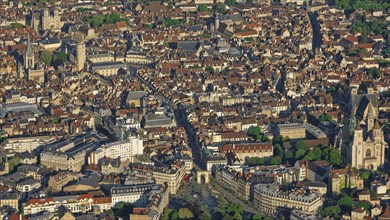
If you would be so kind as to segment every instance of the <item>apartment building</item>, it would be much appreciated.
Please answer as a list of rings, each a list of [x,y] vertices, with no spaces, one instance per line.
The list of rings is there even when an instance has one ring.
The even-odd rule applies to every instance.
[[[50,143],[56,139],[52,136],[33,136],[31,137],[10,138],[8,138],[4,143],[4,149],[7,150],[11,150],[19,153],[27,151],[31,152],[32,151],[38,147],[42,145],[44,145]]]
[[[38,198],[28,199],[26,203],[23,206],[23,213],[26,215],[31,215],[36,214],[43,211],[53,212],[57,211],[59,206],[64,206],[72,213],[86,213],[92,211],[93,203],[93,196],[89,194],[84,194],[80,195],[71,195],[55,197],[50,197],[42,199]]]
[[[98,164],[99,160],[105,157],[111,158],[114,159],[119,157],[121,161],[125,161],[127,160],[131,162],[133,162],[133,157],[137,155],[142,155],[144,149],[143,145],[143,141],[138,137],[132,136],[127,139],[128,140],[114,142],[103,145],[93,152],[91,152],[88,158],[88,164]]]
[[[130,214],[130,219],[134,219],[155,220],[160,219],[164,210],[168,205],[169,201],[169,191],[167,185],[160,185],[159,188],[155,188],[149,193],[148,194],[148,198],[145,205],[143,206],[134,208],[132,214]]]
[[[242,143],[226,144],[219,148],[220,153],[225,154],[229,153],[233,153],[240,161],[244,162],[247,157],[255,157],[264,158],[269,157],[273,155],[273,149],[272,144],[271,144],[267,142],[262,143],[254,142],[252,143]]]
[[[120,62],[102,62],[98,63],[94,63],[91,65],[90,66],[90,71],[93,72],[94,72],[103,76],[109,77],[110,76],[117,75],[119,70],[119,69],[123,68],[124,69],[126,67],[124,63]]]
[[[280,190],[279,185],[275,184],[259,184],[254,187],[254,197],[253,201],[256,206],[260,208],[260,210],[268,214],[272,215],[276,215],[281,212],[294,209],[299,209],[306,212],[315,213],[319,207],[321,207],[323,202],[319,193],[314,192],[314,193],[300,189],[296,189],[290,192]]]
[[[141,184],[122,186],[117,186],[112,188],[111,191],[112,206],[115,207],[121,202],[134,203],[136,207],[137,206],[140,206],[145,205],[148,198],[148,192],[159,186],[153,183],[144,183],[146,184]]]
[[[80,172],[82,168],[82,167],[85,163],[85,153],[81,152],[77,153],[73,155],[68,155],[65,153],[57,151],[45,151],[40,154],[41,161],[41,165],[51,168],[55,170],[67,170],[75,172]]]
[[[114,60],[114,55],[107,51],[90,51],[92,52],[87,52],[87,60],[92,63],[110,62],[113,62]]]
[[[0,207],[7,206],[9,206],[17,210],[19,210],[18,201],[19,203],[19,197],[18,193],[12,192],[4,192],[0,193]]]
[[[364,189],[364,180],[360,177],[358,173],[354,172],[350,167],[348,167],[346,168],[331,170],[329,176],[330,176],[329,181],[331,191],[333,195],[337,195],[341,193],[343,189],[348,188]]]
[[[277,128],[276,129],[276,135],[279,135],[284,137],[288,137],[291,139],[301,139],[306,137],[306,129],[302,124],[298,123],[291,123],[287,124],[278,124]]]
[[[67,184],[72,181],[77,179],[81,177],[82,175],[81,173],[69,172],[61,172],[57,174],[49,177],[48,186],[52,191],[62,191],[62,188]]]
[[[176,194],[176,193],[180,186],[180,184],[186,172],[186,167],[185,163],[181,161],[177,161],[176,163],[171,166],[171,168],[167,167],[155,167],[154,166],[152,175],[155,180],[156,184],[162,184],[160,185],[167,183],[167,185],[171,194]]]

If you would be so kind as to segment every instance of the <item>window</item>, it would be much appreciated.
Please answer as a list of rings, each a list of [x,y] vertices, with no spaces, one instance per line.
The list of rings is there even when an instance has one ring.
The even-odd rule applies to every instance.
[[[366,157],[371,157],[371,150],[369,148],[366,152]]]

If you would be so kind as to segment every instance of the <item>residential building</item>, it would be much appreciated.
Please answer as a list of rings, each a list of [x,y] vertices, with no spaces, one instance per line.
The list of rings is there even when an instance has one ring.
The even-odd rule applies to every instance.
[[[301,139],[306,138],[306,129],[302,124],[296,123],[290,123],[288,124],[278,124],[277,126],[276,135],[279,135],[284,137],[288,137],[291,139]]]
[[[7,206],[9,206],[17,210],[19,210],[19,197],[18,193],[14,192],[4,192],[0,193],[0,207]]]
[[[254,157],[265,158],[269,157],[273,155],[273,149],[272,144],[268,143],[269,142],[259,143],[260,142],[247,143],[237,142],[239,143],[225,144],[219,148],[220,153],[225,155],[228,153],[233,153],[242,163],[246,161],[246,158]]]
[[[88,158],[88,164],[98,164],[99,160],[105,157],[112,158],[110,159],[120,158],[120,161],[124,161],[129,160],[127,161],[133,162],[133,157],[137,155],[142,155],[144,149],[143,145],[143,141],[138,137],[132,136],[127,139],[128,140],[114,142],[103,145],[95,150],[94,152],[91,152]]]
[[[354,172],[351,167],[346,167],[348,168],[339,169],[335,169],[330,171],[330,176],[329,181],[331,191],[333,195],[337,195],[341,193],[343,189],[350,188],[363,189],[364,185],[364,181],[363,180],[358,174],[359,173]]]
[[[272,215],[276,215],[287,210],[298,209],[307,212],[314,213],[321,207],[323,202],[319,193],[306,192],[300,189],[296,189],[291,192],[283,191],[278,188],[281,186],[274,184],[259,184],[254,187],[254,197],[253,201],[256,206],[262,211],[268,214]]]
[[[43,211],[54,212],[61,206],[65,206],[71,213],[86,213],[92,211],[93,203],[93,196],[89,194],[83,194],[81,195],[72,195],[53,197],[49,197],[41,199],[40,198],[28,199],[27,201],[23,206],[23,213],[26,215],[31,215],[39,213]]]
[[[160,184],[161,185],[166,183],[169,188],[170,194],[176,194],[176,193],[180,186],[180,184],[186,172],[186,168],[185,163],[181,161],[177,161],[171,168],[167,167],[154,167],[153,170],[153,177],[155,180],[156,184]]]

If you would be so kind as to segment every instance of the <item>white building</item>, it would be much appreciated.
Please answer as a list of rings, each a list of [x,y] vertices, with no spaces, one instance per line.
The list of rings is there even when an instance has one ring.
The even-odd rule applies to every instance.
[[[15,152],[19,152],[19,153],[27,151],[31,152],[32,151],[38,147],[42,145],[44,145],[50,143],[55,140],[55,137],[51,136],[34,136],[32,137],[13,138],[9,138],[5,141],[4,145],[4,149],[7,150],[11,150]]]
[[[159,186],[152,183],[151,183],[146,184],[122,186],[113,187],[111,190],[112,207],[114,207],[120,203],[120,202],[133,203],[137,206],[140,206],[145,205],[148,199],[148,194],[145,192],[151,191],[154,187]]]
[[[138,137],[133,136],[128,138],[128,140],[124,141],[120,141],[114,142],[104,145],[99,148],[94,152],[91,153],[88,159],[88,163],[91,164],[97,164],[100,159],[104,157],[112,158],[116,158],[120,157],[121,161],[130,160],[128,161],[133,162],[133,158],[134,156],[143,154],[144,147],[143,146],[143,141]]]
[[[88,194],[84,194],[80,195],[74,195],[55,197],[46,198],[42,199],[38,198],[29,199],[23,206],[23,214],[28,215],[36,214],[43,211],[54,212],[59,209],[57,208],[62,205],[66,207],[70,212],[75,213],[84,213],[92,211],[93,199],[92,195]]]
[[[40,182],[32,178],[28,178],[20,182],[16,185],[16,189],[20,192],[26,193],[24,192],[30,192],[35,189],[39,189],[41,186]]]

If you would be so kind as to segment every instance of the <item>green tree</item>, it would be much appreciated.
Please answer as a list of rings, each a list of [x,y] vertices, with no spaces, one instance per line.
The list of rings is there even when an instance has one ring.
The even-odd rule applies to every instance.
[[[199,220],[211,220],[211,215],[207,209],[207,208],[205,208],[206,210],[203,211],[199,216]]]
[[[304,155],[305,157],[306,151],[303,149],[298,149],[295,153],[294,159],[298,160],[303,159]]]
[[[180,208],[178,212],[178,215],[179,219],[190,219],[194,217],[193,213],[187,208]]]
[[[144,24],[144,27],[149,29],[153,29],[154,27],[154,25],[152,24]]]
[[[68,54],[63,51],[59,51],[59,52],[53,55],[53,65],[56,66],[63,64],[68,61]]]
[[[296,144],[296,148],[299,150],[304,150],[305,152],[308,148],[308,147],[307,143],[303,140],[298,140]]]
[[[115,216],[122,217],[124,219],[128,219],[128,217],[132,211],[134,206],[130,203],[120,202],[117,207],[116,211],[115,212]]]
[[[11,158],[13,159],[8,160],[9,166],[9,170],[10,172],[14,171],[15,167],[20,164],[20,158],[16,156],[16,157]]]
[[[260,157],[258,158],[257,159],[257,164],[260,165],[264,165],[265,161],[264,158]]]
[[[279,156],[273,156],[270,160],[270,165],[280,165],[282,162],[282,158]]]
[[[327,114],[323,114],[318,117],[319,122],[326,121],[332,121],[332,116]]]
[[[255,214],[252,218],[252,220],[262,220],[263,219],[262,215],[258,214]]]
[[[215,71],[213,67],[209,66],[208,65],[205,69],[207,70],[205,71],[208,71],[212,73],[214,73],[214,71]]]
[[[217,216],[218,217],[222,219],[242,219],[242,215],[244,210],[242,206],[240,204],[229,201],[227,201],[220,197],[217,201],[217,205],[215,208],[215,212]]]
[[[337,202],[338,206],[339,205],[342,210],[347,210],[348,212],[352,210],[353,206],[353,201],[351,197],[347,195],[345,195],[341,197]]]
[[[259,136],[261,132],[261,130],[259,126],[253,126],[249,128],[247,132],[248,135],[254,137],[252,138],[257,138],[258,134]]]
[[[163,213],[163,217],[162,215],[161,220],[169,220],[170,219],[170,215],[172,211],[172,209],[168,208],[166,208]]]
[[[12,29],[15,29],[24,28],[24,25],[19,23],[12,23],[11,26]]]
[[[175,210],[172,214],[170,219],[172,220],[176,220],[179,219],[178,212],[176,211]]]
[[[249,164],[252,165],[256,165],[257,163],[257,161],[255,157],[251,157],[250,159],[249,157]]]
[[[284,157],[284,151],[282,147],[278,144],[275,144],[273,148],[273,154],[274,156],[278,156],[282,158]]]
[[[372,206],[370,202],[365,200],[363,201],[359,201],[357,207],[360,208],[364,209],[368,214],[369,215],[371,215],[371,208]]]
[[[61,120],[61,118],[59,117],[57,117],[53,119],[52,122],[56,124],[60,122]]]
[[[46,51],[42,51],[40,55],[40,59],[45,65],[49,66],[51,64],[53,57],[53,52],[45,50]]]
[[[233,5],[237,4],[236,3],[236,0],[226,0],[226,4],[230,6]]]
[[[169,16],[165,18],[164,22],[166,26],[171,27],[169,26],[179,25],[185,23],[185,19],[173,19]]]
[[[294,156],[292,152],[291,151],[287,151],[285,154],[285,159],[290,160],[294,158]]]
[[[317,161],[322,159],[321,156],[321,150],[319,148],[315,148],[310,150],[309,151],[305,156],[304,159],[310,161]]]
[[[209,10],[207,6],[203,4],[202,4],[198,6],[197,11],[200,12],[205,12]]]
[[[342,163],[341,153],[339,149],[334,148],[333,147],[330,151],[329,155],[327,159],[327,160],[331,165],[336,166],[340,166]]]
[[[226,12],[226,6],[223,4],[220,4],[216,5],[215,11],[218,13],[222,14],[226,14],[227,10]]]
[[[367,69],[367,71],[366,72],[370,79],[378,79],[380,76],[380,70],[378,68],[374,67],[372,68]]]
[[[360,173],[360,176],[365,180],[369,179],[369,178],[371,174],[370,172],[366,170],[362,170]]]
[[[326,208],[321,211],[321,216],[324,217],[330,217],[338,219],[340,215],[341,210],[339,206],[331,206]]]
[[[84,12],[86,9],[82,7],[78,8],[77,7],[76,12]]]

